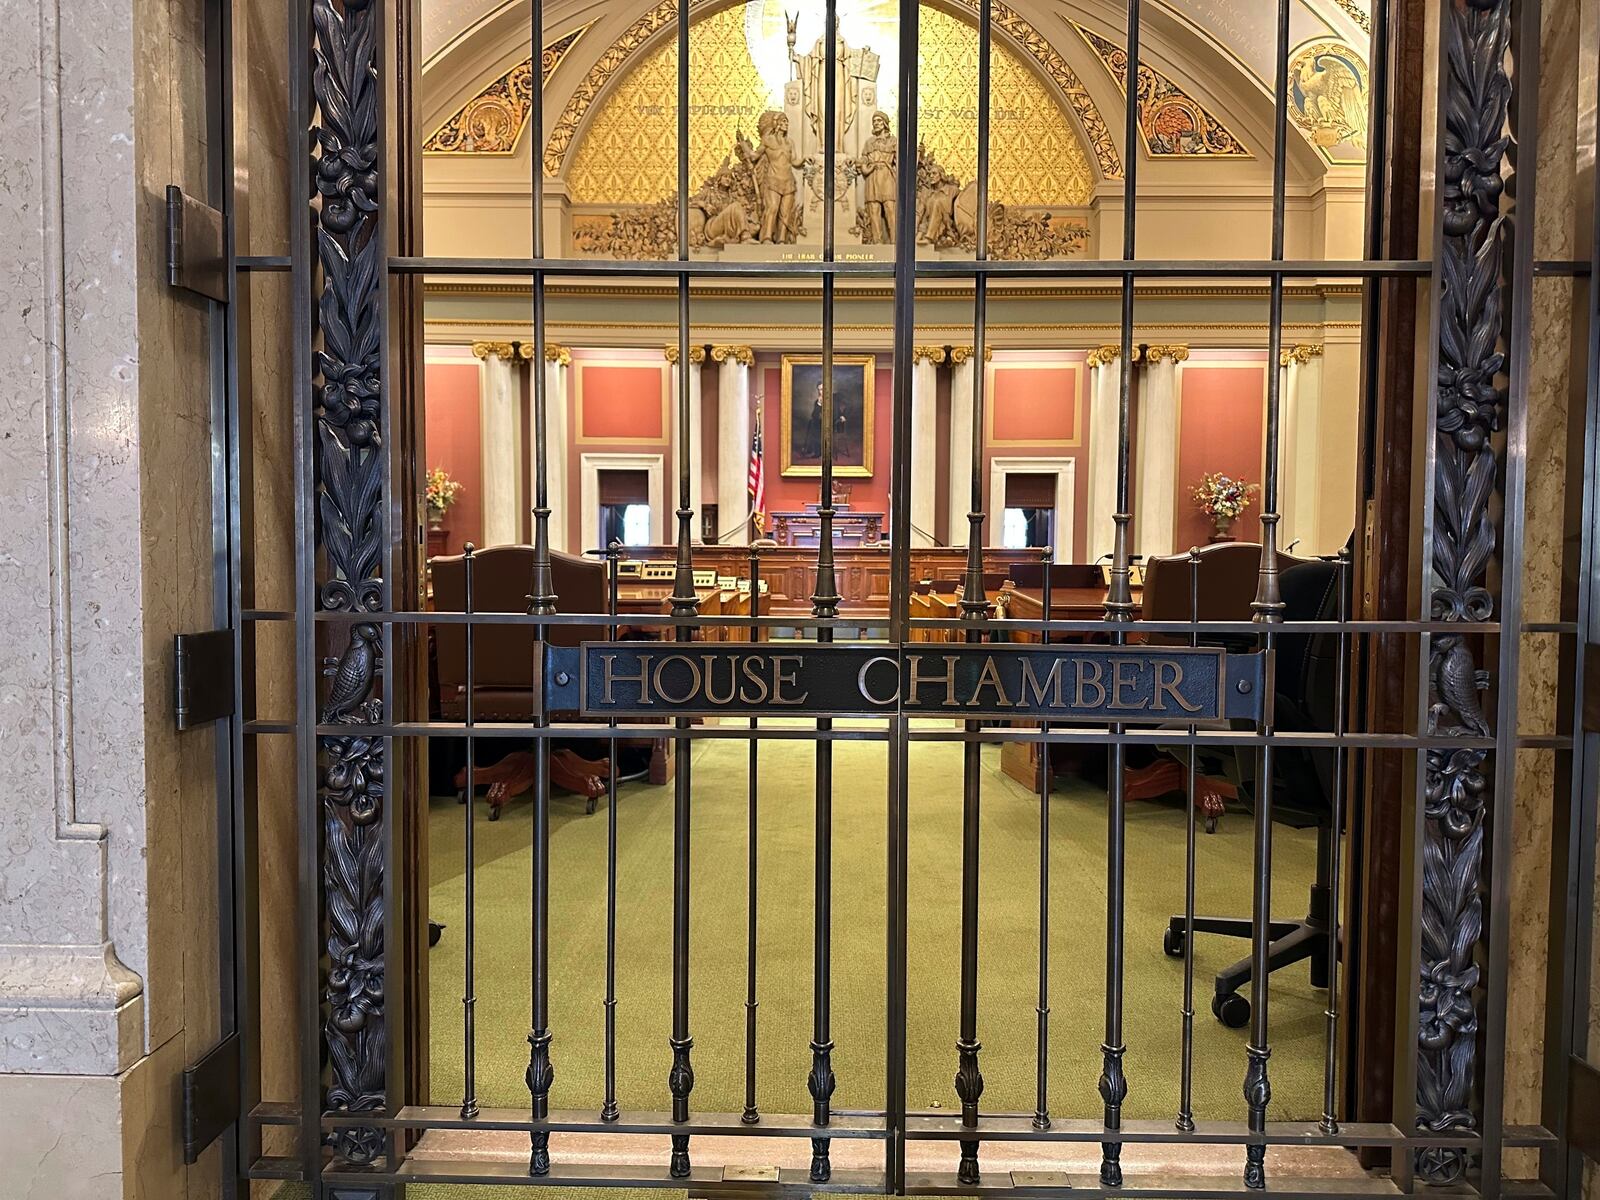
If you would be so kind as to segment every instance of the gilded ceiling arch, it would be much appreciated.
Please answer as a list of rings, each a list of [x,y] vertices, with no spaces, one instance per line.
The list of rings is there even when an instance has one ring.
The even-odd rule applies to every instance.
[[[1057,112],[1072,114],[1061,122],[1074,145],[1068,152],[1087,152],[1095,179],[1121,178],[1121,157],[1110,131],[1078,74],[1046,37],[1002,0],[994,0],[991,10],[1001,52],[1010,51],[1009,66],[1030,63],[1029,78],[1013,77],[1019,83],[1031,82]],[[573,92],[552,127],[543,155],[545,173],[553,177],[572,171],[574,151],[588,135],[588,124],[595,119],[594,106],[604,93],[639,68],[663,47],[647,46],[658,39],[664,47],[677,18],[676,0],[663,0],[636,19],[601,55]],[[977,0],[946,0],[941,4],[923,4],[932,16],[958,14],[967,22],[976,22]],[[738,4],[742,0],[711,0],[694,6],[696,24]]]

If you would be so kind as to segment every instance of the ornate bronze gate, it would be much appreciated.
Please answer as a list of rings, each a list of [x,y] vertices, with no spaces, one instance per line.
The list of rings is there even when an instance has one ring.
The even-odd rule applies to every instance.
[[[1193,1197],[1252,1189],[1324,1195],[1409,1192],[1434,1183],[1495,1197],[1512,1188],[1504,1158],[1515,1147],[1540,1152],[1545,1191],[1576,1195],[1576,1137],[1559,1102],[1541,1127],[1505,1120],[1509,798],[1519,746],[1558,749],[1562,775],[1552,784],[1572,843],[1561,886],[1564,986],[1550,1004],[1550,1089],[1581,1075],[1593,856],[1595,746],[1582,721],[1585,644],[1595,641],[1592,468],[1583,473],[1574,607],[1557,623],[1524,623],[1521,596],[1530,322],[1536,272],[1588,275],[1589,264],[1536,264],[1533,228],[1539,2],[1447,0],[1373,5],[1374,113],[1404,109],[1390,65],[1424,25],[1438,27],[1438,123],[1430,255],[1402,250],[1395,211],[1411,201],[1390,121],[1374,120],[1368,259],[1295,262],[1284,253],[1291,0],[1278,0],[1271,254],[1263,261],[1152,260],[1138,257],[1139,89],[1127,89],[1121,255],[1097,260],[998,261],[989,256],[988,135],[993,0],[979,0],[977,254],[969,262],[916,256],[918,4],[900,3],[898,204],[893,261],[846,261],[834,255],[835,148],[828,138],[821,260],[748,263],[691,258],[689,239],[689,5],[677,9],[678,255],[662,262],[546,257],[541,170],[533,169],[532,259],[463,260],[415,256],[407,63],[396,55],[414,10],[382,0],[289,0],[290,155],[315,185],[310,203],[293,205],[286,259],[229,249],[236,279],[287,271],[292,282],[296,544],[293,610],[258,609],[238,580],[249,557],[247,466],[233,460],[232,613],[244,679],[262,625],[294,628],[295,719],[236,719],[227,782],[248,856],[256,739],[294,739],[300,839],[300,1091],[294,1102],[252,1103],[242,1117],[240,1177],[307,1179],[325,1196],[372,1197],[425,1182],[681,1187],[693,1191],[1078,1192]],[[660,734],[639,718],[665,712],[675,739],[815,741],[814,1015],[807,1114],[769,1115],[756,1106],[753,896],[746,1109],[725,1114],[695,1109],[690,983],[691,756],[675,757],[671,1041],[661,1048],[669,1111],[623,1112],[614,1089],[614,993],[605,1006],[607,1070],[584,1111],[549,1107],[561,1053],[549,1006],[549,759],[536,754],[528,1105],[511,1111],[479,1108],[476,1091],[471,898],[464,989],[466,1072],[459,1104],[416,1104],[401,961],[419,938],[398,873],[417,787],[402,746],[427,736],[548,741],[574,731],[558,714],[575,711],[609,723],[608,737]],[[669,614],[628,620],[661,631],[664,641],[554,645],[545,634],[596,618],[564,611],[551,583],[545,375],[534,371],[536,564],[527,612],[474,612],[457,614],[423,611],[418,584],[417,461],[408,455],[418,280],[469,274],[531,279],[534,362],[544,361],[548,279],[606,276],[670,281],[678,287],[678,402],[688,423],[692,283],[726,275],[820,282],[824,395],[816,591],[806,618],[752,616],[703,618],[696,607],[689,447],[679,448],[676,575]],[[1397,617],[1345,599],[1332,621],[1288,621],[1279,582],[1280,377],[1270,370],[1260,575],[1252,622],[1136,621],[1131,594],[1130,430],[1136,296],[1143,280],[1210,278],[1267,282],[1271,363],[1283,352],[1284,281],[1316,277],[1360,283],[1366,295],[1369,405],[1392,397],[1388,365],[1414,352],[1395,313],[1415,313],[1422,367],[1411,509],[1417,561],[1377,564],[1414,582],[1415,603]],[[971,281],[975,346],[983,347],[990,284],[1068,278],[1112,280],[1121,293],[1116,545],[1102,617],[1052,621],[1047,569],[1041,620],[996,617],[982,564],[984,372],[976,372],[969,550],[958,618],[911,616],[911,385],[918,281]],[[1169,747],[1254,747],[1260,764],[1254,818],[1253,971],[1238,1120],[1198,1124],[1190,1107],[1194,963],[1185,965],[1181,1107],[1170,1121],[1125,1121],[1123,978],[1125,753],[1158,738]],[[1268,964],[1275,757],[1287,748],[1327,750],[1339,763],[1334,810],[1375,769],[1408,772],[1415,796],[1404,850],[1415,908],[1397,918],[1401,989],[1390,1115],[1346,1119],[1337,986],[1329,989],[1324,1113],[1317,1123],[1270,1122],[1272,1026]],[[1047,1091],[1049,807],[1041,802],[1037,1108],[1031,1114],[985,1112],[978,982],[980,751],[986,740],[1108,747],[1106,1001],[1097,1119],[1053,1117]],[[832,376],[835,285],[867,277],[893,281],[894,365],[890,601],[886,641],[844,642],[833,554]],[[830,1023],[833,751],[840,740],[879,742],[888,754],[885,1108],[837,1112]],[[906,1073],[908,755],[925,739],[964,745],[959,1038],[951,1049],[956,1109],[908,1111]],[[412,704],[422,632],[451,623],[474,629],[525,624],[537,633],[538,712],[526,723],[432,722]],[[1341,705],[1333,732],[1284,731],[1276,721],[1272,666],[1279,638],[1316,632],[1336,636]],[[1565,709],[1556,733],[1517,737],[1519,648],[1526,634],[1562,638]],[[1386,1178],[1269,1178],[1268,1146],[1349,1148],[1390,1157]],[[1236,1147],[1234,1179],[1122,1175],[1122,1150],[1129,1145]],[[429,1130],[526,1131],[527,1163],[421,1159],[410,1152]],[[757,1172],[696,1153],[696,1137],[808,1139],[810,1167]],[[989,1143],[1099,1145],[1099,1170],[985,1171],[982,1148]],[[648,1168],[563,1161],[564,1136],[667,1136],[671,1148]],[[1412,683],[1398,726],[1362,702],[1359,681],[1386,670]],[[848,1137],[882,1145],[877,1167],[834,1169],[832,1143]],[[912,1142],[956,1143],[950,1171],[907,1170]],[[1189,755],[1186,934],[1194,926],[1195,780]],[[1141,0],[1127,0],[1127,77],[1139,78]],[[1594,349],[1580,451],[1595,461]],[[239,967],[242,1012],[261,1001],[251,951]],[[736,629],[745,640],[690,650],[697,629]],[[955,709],[960,729],[912,727],[918,716]],[[1361,564],[1341,555],[1332,565],[1344,596]],[[706,713],[754,718],[736,729],[695,724]],[[267,1130],[292,1131],[291,1152],[264,1150]],[[809,631],[809,642],[765,642],[778,626]],[[544,46],[542,4],[533,2],[530,45]],[[772,713],[810,718],[814,728],[758,722]],[[1093,647],[1054,645],[1051,634],[1094,635]],[[1249,643],[1233,654],[1201,644],[1222,635]],[[837,43],[837,0],[827,0],[826,42]],[[228,308],[225,344],[236,353],[238,307]],[[533,86],[531,126],[543,130],[543,95]],[[826,111],[836,111],[837,73],[827,72]],[[922,644],[922,633],[954,634],[948,647]],[[230,399],[232,446],[246,436]],[[465,816],[470,881],[473,815]]]

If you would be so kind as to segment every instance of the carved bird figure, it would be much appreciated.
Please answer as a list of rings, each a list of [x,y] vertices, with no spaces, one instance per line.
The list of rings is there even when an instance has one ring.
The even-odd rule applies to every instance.
[[[1314,136],[1320,144],[1335,145],[1341,140],[1364,146],[1367,132],[1367,104],[1360,78],[1350,65],[1334,55],[1313,54],[1299,64],[1296,81],[1302,100],[1302,109],[1314,128]]]
[[[323,712],[322,720],[325,725],[338,722],[368,698],[375,673],[378,655],[378,628],[375,624],[361,623],[353,627],[350,642],[338,660],[328,659],[324,671],[333,680]]]
[[[1489,727],[1482,711],[1478,693],[1489,685],[1488,671],[1477,670],[1473,655],[1461,636],[1447,635],[1438,639],[1441,652],[1436,664],[1435,686],[1441,703],[1434,706],[1437,715],[1453,714],[1469,732],[1481,736],[1488,736]]]

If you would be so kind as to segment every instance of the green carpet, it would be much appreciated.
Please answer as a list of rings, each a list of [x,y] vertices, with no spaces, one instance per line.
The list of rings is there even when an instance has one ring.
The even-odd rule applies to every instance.
[[[761,748],[759,991],[759,1104],[768,1113],[806,1113],[812,1010],[813,745],[768,741]],[[705,740],[694,743],[691,1012],[697,1111],[742,1109],[745,963],[746,742]],[[1033,1111],[1037,966],[1037,797],[1000,772],[997,747],[983,748],[979,1035],[985,1111]],[[833,1026],[836,1108],[883,1108],[886,748],[878,743],[837,743],[834,818]],[[953,1107],[958,1013],[961,747],[919,742],[911,750],[908,1097],[911,1107]],[[1052,796],[1050,1106],[1057,1116],[1096,1117],[1104,1007],[1105,797],[1082,786]],[[626,784],[619,800],[617,1088],[623,1109],[666,1109],[670,1017],[672,788]],[[1178,1103],[1182,962],[1162,955],[1160,932],[1183,901],[1183,812],[1177,803],[1139,802],[1128,805],[1125,1013],[1129,1119],[1171,1117]],[[550,940],[553,1108],[598,1108],[602,1096],[606,808],[585,816],[582,799],[559,794],[552,803]],[[523,797],[492,825],[478,806],[478,1098],[486,1106],[524,1106],[529,1016],[531,804]],[[431,810],[431,916],[448,927],[430,958],[433,1103],[454,1104],[462,1097],[463,808],[444,797]],[[1307,1119],[1321,1113],[1323,1000],[1300,965],[1272,979],[1272,1120]],[[1199,1119],[1242,1119],[1246,1031],[1225,1029],[1208,1012],[1213,973],[1246,951],[1244,941],[1202,936],[1197,947],[1194,1104]],[[1250,816],[1239,810],[1199,843],[1198,910],[1247,914],[1251,884]],[[1275,832],[1274,915],[1302,916],[1314,867],[1314,834],[1279,826]]]
[[[696,1110],[740,1111],[743,1101],[746,743],[708,740],[694,743],[691,1020]],[[805,1113],[811,1025],[813,746],[770,741],[761,747],[759,1000],[760,1104],[769,1113]],[[1033,1111],[1037,961],[1037,797],[1000,772],[997,747],[985,747],[981,838],[980,1038],[985,1111]],[[836,744],[833,1034],[840,1109],[883,1106],[886,748],[873,743]],[[918,743],[911,749],[908,1078],[910,1106],[953,1108],[958,1003],[961,751],[959,745]],[[1105,797],[1082,785],[1052,797],[1051,1110],[1055,1116],[1096,1118],[1104,1005]],[[669,1055],[672,788],[626,784],[619,799],[618,1090],[624,1108],[665,1109]],[[1182,962],[1162,955],[1160,933],[1183,899],[1184,812],[1173,803],[1139,802],[1128,805],[1125,1015],[1129,1119],[1171,1117],[1178,1101]],[[586,816],[582,799],[559,794],[552,802],[551,946],[554,1107],[598,1109],[602,1093],[606,808]],[[478,1093],[484,1107],[526,1105],[531,806],[524,796],[491,825],[478,805]],[[430,957],[433,1103],[461,1100],[464,808],[444,797],[431,803],[431,914],[448,928]],[[1314,1119],[1321,1112],[1323,998],[1300,965],[1272,980],[1272,1120]],[[1202,936],[1197,947],[1194,1098],[1199,1119],[1242,1119],[1245,1031],[1226,1030],[1208,1012],[1213,974],[1245,951],[1242,941]],[[1201,912],[1247,913],[1251,886],[1250,815],[1239,810],[1199,840],[1198,903]],[[1276,826],[1274,914],[1302,916],[1314,867],[1314,834]],[[411,1185],[413,1200],[494,1200],[526,1195],[522,1188]],[[560,1189],[575,1200],[595,1200],[595,1191]],[[286,1185],[283,1200],[304,1194],[299,1185]]]

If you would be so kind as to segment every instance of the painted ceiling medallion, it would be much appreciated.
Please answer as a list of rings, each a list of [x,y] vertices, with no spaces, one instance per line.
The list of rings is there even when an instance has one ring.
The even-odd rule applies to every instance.
[[[1148,152],[1155,157],[1252,157],[1250,153],[1222,122],[1175,83],[1150,66],[1140,63],[1138,75],[1138,91],[1141,130]],[[1122,47],[1076,23],[1071,24],[1100,59],[1125,94],[1127,86],[1127,53]]]
[[[514,152],[528,120],[532,94],[532,60],[531,55],[482,89],[424,143],[424,152],[434,154],[510,155]],[[589,26],[585,25],[547,45],[541,54],[541,79],[546,82]]]
[[[1366,161],[1368,118],[1367,63],[1351,48],[1339,42],[1316,42],[1302,47],[1291,57],[1289,71],[1290,116],[1331,163],[1361,164]]]

